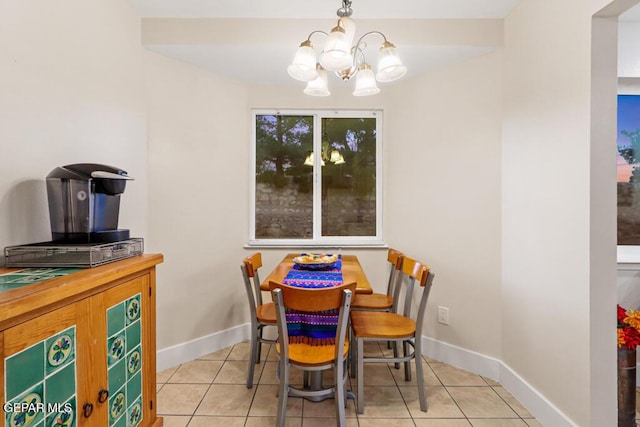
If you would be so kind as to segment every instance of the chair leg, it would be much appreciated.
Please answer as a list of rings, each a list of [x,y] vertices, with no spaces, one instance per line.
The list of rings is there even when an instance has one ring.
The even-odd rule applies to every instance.
[[[253,388],[253,382],[254,372],[256,360],[256,353],[258,350],[255,346],[259,345],[258,338],[258,333],[257,326],[252,325],[251,339],[250,344],[250,356],[248,364],[247,380],[246,385],[247,388]]]
[[[256,341],[257,351],[256,355],[255,364],[259,364],[261,359],[262,337],[263,339],[263,327],[259,325],[258,330],[258,337]]]
[[[405,362],[404,361],[405,375],[405,380],[407,381],[411,381],[411,370],[410,361],[409,360]],[[409,353],[410,349],[409,348],[409,344],[407,341],[403,341],[402,345],[403,347],[403,357],[407,357]]]
[[[422,412],[427,412],[427,406],[426,393],[424,385],[424,380],[422,359],[421,348],[421,344],[418,342],[419,338],[416,338],[416,344],[414,350],[415,359],[414,360],[416,364],[416,373],[417,379],[420,408]]]
[[[357,399],[357,411],[359,414],[363,414],[364,406],[364,353],[364,340],[357,338],[357,383],[358,387],[356,401]]]
[[[393,341],[391,344],[393,351],[393,357],[397,359],[398,357],[398,343],[397,341]],[[396,369],[400,369],[400,364],[399,362],[395,362],[394,364],[394,368]]]
[[[340,427],[346,427],[345,405],[346,403],[345,384],[345,364],[342,362],[338,362],[334,368],[334,399],[336,407],[336,418]]]
[[[276,425],[279,427],[285,427],[286,417],[286,412],[288,396],[289,369],[288,363],[280,361],[279,364],[279,368],[280,374],[279,378],[278,399],[278,404]]]

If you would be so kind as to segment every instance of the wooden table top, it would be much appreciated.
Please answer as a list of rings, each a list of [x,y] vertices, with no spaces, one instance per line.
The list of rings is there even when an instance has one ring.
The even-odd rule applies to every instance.
[[[342,255],[342,271],[344,283],[348,283],[357,282],[356,293],[369,294],[373,293],[371,285],[367,278],[361,265],[355,255]],[[293,258],[301,254],[288,254],[261,283],[261,290],[265,291],[269,291],[269,281],[281,283],[294,265]]]

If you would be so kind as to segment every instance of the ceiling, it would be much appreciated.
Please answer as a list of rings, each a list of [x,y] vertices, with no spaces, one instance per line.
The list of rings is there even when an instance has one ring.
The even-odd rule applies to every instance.
[[[143,19],[143,45],[152,51],[190,63],[219,74],[226,75],[249,84],[305,86],[287,76],[286,69],[299,45],[313,29],[329,31],[336,18],[336,11],[342,4],[342,0],[129,0]],[[501,39],[478,40],[478,32],[460,30],[456,35],[446,34],[450,39],[433,41],[423,34],[440,20],[467,20],[468,26],[506,17],[521,0],[352,0],[353,18],[357,25],[356,37],[372,30],[380,30],[396,45],[398,52],[408,69],[407,78],[450,64],[500,49],[503,43]],[[183,37],[194,21],[211,25],[200,30],[200,39]],[[640,20],[640,4],[620,18],[627,21]],[[224,31],[216,29],[222,21],[233,24]],[[251,40],[240,40],[248,30],[255,32]],[[155,38],[144,37],[151,25],[155,31]],[[202,33],[224,33],[213,40]],[[379,40],[371,40],[369,51],[374,51]],[[316,37],[321,40],[312,39],[317,49],[322,42],[320,35]],[[384,23],[391,23],[387,29]]]

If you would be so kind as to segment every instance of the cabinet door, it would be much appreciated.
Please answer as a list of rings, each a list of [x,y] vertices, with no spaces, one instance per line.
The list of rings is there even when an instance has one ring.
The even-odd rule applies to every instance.
[[[149,276],[141,276],[107,291],[103,293],[104,312],[107,333],[105,342],[106,356],[105,365],[107,369],[108,385],[108,423],[108,427],[134,427],[140,425],[150,425],[152,416],[150,411],[153,407],[152,396],[156,395],[145,388],[155,381],[155,377],[146,379],[148,365],[145,360],[156,355],[148,350],[146,341],[149,315]]]
[[[87,311],[87,301],[80,301],[48,313],[8,329],[3,332],[4,362],[4,412],[2,421],[7,427],[28,426],[61,426],[69,427],[78,425],[78,402],[84,401],[83,391],[77,387],[79,380],[83,380],[80,373],[82,360],[85,355],[78,344],[83,327],[80,320]]]

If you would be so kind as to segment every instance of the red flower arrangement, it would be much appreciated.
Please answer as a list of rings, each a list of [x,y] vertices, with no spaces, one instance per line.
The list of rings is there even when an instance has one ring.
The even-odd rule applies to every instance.
[[[627,311],[619,305],[617,305],[617,321],[618,347],[619,349],[624,348],[634,350],[640,343],[640,311],[631,310]]]

